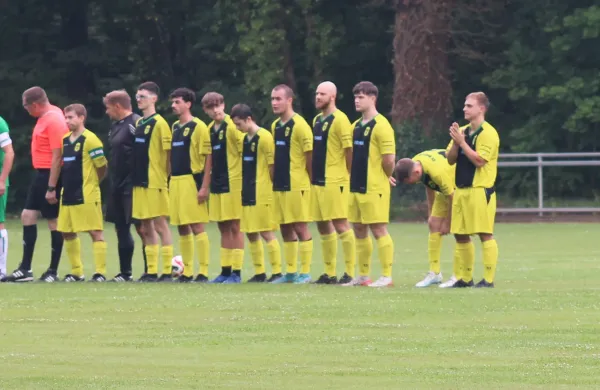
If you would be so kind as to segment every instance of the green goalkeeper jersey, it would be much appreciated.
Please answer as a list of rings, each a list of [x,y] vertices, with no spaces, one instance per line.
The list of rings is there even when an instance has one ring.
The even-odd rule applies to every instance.
[[[9,133],[9,128],[7,123],[0,115],[0,173],[2,169],[4,161],[4,152],[3,148],[8,145],[12,143]],[[9,185],[9,180],[7,176],[6,185]]]

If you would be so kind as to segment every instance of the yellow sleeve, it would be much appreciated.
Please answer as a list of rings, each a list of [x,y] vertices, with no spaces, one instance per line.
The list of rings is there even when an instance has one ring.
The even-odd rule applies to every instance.
[[[156,126],[154,131],[156,131],[160,138],[161,146],[162,144],[162,149],[166,151],[171,150],[172,134],[171,130],[166,121],[164,119],[156,121],[155,127]]]
[[[243,154],[243,148],[245,136],[246,134],[236,128],[236,132],[237,140],[236,144],[239,156]]]
[[[87,151],[91,160],[96,168],[100,168],[108,164],[103,150],[103,144],[97,136],[94,136],[87,139],[85,143]]]
[[[476,144],[476,150],[479,156],[486,161],[488,161],[498,154],[499,144],[499,138],[496,131],[486,130],[480,133],[477,137]]]
[[[299,126],[298,130],[300,130],[299,134],[300,138],[299,140],[301,147],[303,153],[309,152],[313,150],[313,135],[312,130],[307,123],[303,123]]]
[[[452,148],[454,142],[455,141],[451,140],[450,141],[446,148],[446,153],[449,153]]]
[[[268,136],[262,137],[260,139],[260,145],[261,151],[265,156],[268,165],[273,165],[274,163],[274,142],[273,137],[269,134]]]
[[[338,118],[341,119],[338,126],[339,135],[341,140],[342,147],[343,149],[352,148],[353,140],[353,130],[354,128],[347,117],[343,116],[345,117]]]
[[[276,120],[272,122],[270,129],[271,134],[274,136],[275,132],[276,124],[278,121],[279,120]]]
[[[382,127],[375,133],[377,135],[380,154],[383,155],[396,154],[395,138],[395,134],[393,129],[389,123],[381,124]]]
[[[203,122],[198,121],[195,128],[191,138],[191,147],[195,150],[197,150],[200,155],[209,155],[212,151],[208,129]]]

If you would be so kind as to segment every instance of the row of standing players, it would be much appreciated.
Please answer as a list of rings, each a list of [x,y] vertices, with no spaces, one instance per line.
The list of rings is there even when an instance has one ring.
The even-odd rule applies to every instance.
[[[240,283],[244,251],[243,233],[247,234],[255,274],[249,282],[306,283],[311,281],[312,240],[306,222],[316,220],[321,238],[325,272],[315,283],[383,287],[392,285],[393,242],[388,232],[390,193],[395,157],[394,133],[388,121],[376,111],[377,89],[371,82],[360,82],[353,90],[356,108],[363,116],[353,124],[335,107],[336,87],[327,81],[317,87],[315,104],[321,112],[314,120],[312,129],[292,108],[293,92],[285,85],[276,86],[271,93],[273,112],[279,116],[269,131],[258,127],[249,106],[239,103],[226,116],[223,96],[211,91],[202,98],[202,107],[213,120],[208,127],[190,114],[196,95],[186,88],[176,90],[170,95],[173,111],[180,117],[171,130],[154,108],[159,94],[157,85],[149,81],[138,88],[136,100],[145,117],[137,119],[131,112],[130,98],[125,91],[112,91],[104,99],[108,115],[117,121],[111,131],[111,172],[113,187],[109,200],[107,218],[116,224],[122,272],[112,280],[131,281],[131,257],[121,251],[121,239],[132,241],[123,232],[132,220],[139,221],[138,230],[143,240],[147,268],[139,281],[171,281],[172,242],[165,217],[178,227],[185,270],[179,281],[188,282],[193,280],[195,242],[201,267],[196,282],[208,282],[209,243],[203,228],[209,219],[218,222],[221,235],[221,273],[212,283]],[[106,162],[100,141],[84,128],[85,108],[71,106],[64,110],[71,131],[63,144],[63,194],[57,227],[65,236],[72,271],[64,280],[83,281],[80,247],[76,232],[89,231],[93,237],[96,268],[95,281],[104,281],[106,248],[102,235],[102,215],[99,203],[99,181],[104,177]],[[372,245],[369,229],[377,240],[383,275],[373,283],[369,280]],[[337,237],[342,241],[346,266],[345,272],[339,282],[336,277]],[[282,273],[280,249],[274,233],[279,228],[283,238],[286,270]],[[262,239],[266,242],[273,274],[266,279]],[[158,278],[159,237],[162,244],[163,272]],[[356,256],[359,262],[359,277],[354,276]],[[441,272],[433,273],[441,282]],[[448,225],[443,216],[440,226]],[[302,270],[297,271],[298,256]],[[451,127],[453,142],[458,143]],[[451,155],[453,150],[452,141],[448,148]],[[395,170],[401,172],[401,160]],[[440,186],[428,185],[438,191]],[[80,196],[64,196],[73,193]]]

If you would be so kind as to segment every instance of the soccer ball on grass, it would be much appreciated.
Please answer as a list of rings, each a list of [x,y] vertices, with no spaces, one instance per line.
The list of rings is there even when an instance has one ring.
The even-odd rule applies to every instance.
[[[179,255],[172,257],[172,275],[175,279],[176,278],[182,275],[184,271],[184,264],[180,255]]]

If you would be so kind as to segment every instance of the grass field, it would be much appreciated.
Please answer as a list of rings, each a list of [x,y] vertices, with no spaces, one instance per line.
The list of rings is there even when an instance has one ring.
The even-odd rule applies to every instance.
[[[478,290],[417,289],[413,287],[427,269],[425,224],[395,224],[390,228],[395,241],[394,288],[384,290],[307,285],[225,285],[56,284],[0,285],[0,389],[163,389],[269,389],[280,388],[351,389],[476,388],[540,389],[563,388],[598,388],[600,381],[599,224],[499,224],[497,228],[500,256],[496,289]],[[40,225],[34,272],[38,277],[48,264],[49,235]],[[20,258],[21,225],[10,222],[10,269],[14,268]],[[114,234],[108,232],[110,277],[118,271]],[[444,243],[443,272],[449,277],[452,245],[448,238]],[[211,229],[213,275],[217,273],[218,235]],[[323,269],[316,240],[313,273],[316,277]],[[476,279],[481,277],[481,257],[477,248]],[[251,276],[251,264],[247,258],[244,279]],[[93,274],[91,258],[87,258],[86,275]],[[68,272],[68,261],[63,257],[61,276]],[[90,253],[89,238],[83,238],[83,248]],[[374,257],[374,276],[378,275],[378,260]],[[134,264],[141,270],[139,252]]]

